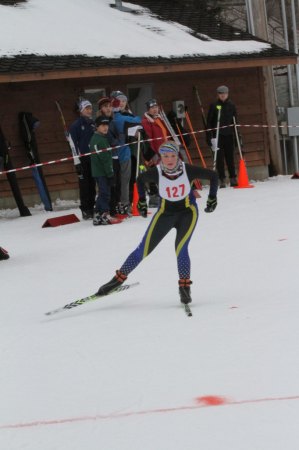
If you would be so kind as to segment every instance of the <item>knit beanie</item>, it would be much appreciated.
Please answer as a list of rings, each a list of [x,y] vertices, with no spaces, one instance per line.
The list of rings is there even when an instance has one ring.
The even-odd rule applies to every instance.
[[[223,85],[222,85],[218,87],[217,88],[217,93],[227,93],[229,92],[229,88],[227,86]]]
[[[120,100],[128,101],[128,99],[126,95],[121,91],[111,91],[113,92],[109,95],[113,98]]]
[[[165,141],[159,148],[159,153],[161,154],[169,152],[172,152],[176,154],[177,155],[179,155],[179,148],[177,144],[175,142],[171,141]]]
[[[111,100],[113,100],[109,97],[105,96],[101,98],[98,101],[98,106],[99,110],[103,105],[110,103],[108,104],[111,104]]]
[[[90,101],[86,100],[82,100],[79,104],[79,111],[82,112],[85,108],[90,107],[92,107],[92,105]]]

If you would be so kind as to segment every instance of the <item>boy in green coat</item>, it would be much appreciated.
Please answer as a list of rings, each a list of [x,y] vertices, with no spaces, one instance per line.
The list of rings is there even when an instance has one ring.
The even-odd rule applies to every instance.
[[[110,216],[109,205],[111,193],[111,187],[114,182],[114,178],[112,156],[111,150],[105,150],[110,147],[107,136],[109,125],[109,118],[105,116],[98,116],[95,121],[96,130],[91,139],[89,144],[90,150],[93,154],[91,156],[91,167],[92,175],[95,179],[98,187],[98,194],[96,202],[96,214],[93,220],[93,225],[108,225],[118,223],[121,221]]]

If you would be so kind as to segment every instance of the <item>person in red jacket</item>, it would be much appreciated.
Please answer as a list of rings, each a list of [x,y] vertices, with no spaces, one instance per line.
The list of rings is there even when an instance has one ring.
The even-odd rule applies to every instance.
[[[152,151],[151,158],[147,160],[147,156],[145,154],[145,158],[148,166],[153,166],[157,164],[160,160],[159,153],[159,148],[163,142],[169,140],[170,133],[164,121],[161,117],[159,112],[159,106],[156,99],[151,99],[146,102],[147,111],[144,114],[142,120],[142,125],[147,136],[150,140],[149,145]]]
[[[143,153],[146,167],[152,167],[156,165],[160,162],[159,148],[162,143],[170,139],[170,133],[165,122],[160,115],[159,106],[156,99],[149,99],[146,103],[147,110],[144,114],[142,120],[142,125],[147,138],[150,139],[147,146],[147,151]],[[149,206],[154,207],[158,206],[158,194],[157,187],[153,182],[149,186]]]

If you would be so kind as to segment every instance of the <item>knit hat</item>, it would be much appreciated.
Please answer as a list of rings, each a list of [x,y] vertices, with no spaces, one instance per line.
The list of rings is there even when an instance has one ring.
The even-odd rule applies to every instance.
[[[145,104],[148,110],[152,107],[157,106],[158,106],[157,100],[153,98],[151,99],[149,99]]]
[[[179,155],[179,148],[177,144],[175,142],[171,141],[165,141],[159,148],[159,153],[161,154],[169,152],[172,152],[176,154],[177,155]]]
[[[227,86],[223,85],[222,85],[218,87],[217,88],[217,93],[227,93],[229,92],[229,88]]]
[[[109,95],[113,98],[120,100],[128,101],[128,99],[126,95],[121,91],[111,91],[113,92]]]
[[[101,125],[109,125],[110,121],[109,117],[103,116],[99,116],[95,119],[95,123],[96,127],[100,126]]]
[[[90,101],[86,100],[82,100],[79,104],[79,111],[82,112],[85,108],[90,107],[92,107],[92,105]]]
[[[169,152],[174,153],[177,157],[176,165],[171,169],[166,166],[163,162],[163,159],[161,159],[160,166],[164,174],[168,177],[173,179],[178,177],[179,176],[183,173],[183,167],[181,159],[179,157],[179,148],[177,144],[175,142],[171,141],[166,141],[160,146],[159,150],[159,154],[162,155]]]
[[[104,105],[108,103],[112,103],[111,102],[112,99],[110,97],[104,96],[105,97],[101,97],[98,101],[98,107],[99,109]]]

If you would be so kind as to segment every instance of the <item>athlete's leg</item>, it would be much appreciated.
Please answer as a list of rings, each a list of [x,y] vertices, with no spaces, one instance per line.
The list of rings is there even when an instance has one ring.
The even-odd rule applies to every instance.
[[[120,286],[126,280],[129,273],[132,272],[143,259],[150,254],[159,243],[173,227],[177,216],[163,214],[163,210],[161,208],[154,216],[141,242],[138,246],[127,258],[119,270],[116,271],[116,275],[107,283],[101,286],[98,291],[98,295],[106,295],[108,294]]]
[[[190,274],[191,266],[188,248],[189,243],[196,225],[198,217],[198,210],[196,205],[192,205],[186,212],[180,214],[178,218],[176,226],[177,232],[175,243],[178,271],[180,279],[190,279]]]
[[[180,298],[181,302],[186,304],[192,302],[190,287],[192,283],[190,279],[190,273],[191,267],[188,246],[197,222],[198,217],[198,213],[197,206],[192,205],[188,211],[180,215],[177,222],[176,227],[177,231],[176,242],[175,241],[177,259],[179,278],[179,290]]]
[[[140,243],[136,249],[128,256],[126,260],[121,267],[119,271],[127,276],[131,272],[132,272],[143,259],[150,254],[174,226],[175,216],[171,215],[165,215],[160,209],[154,216]]]

